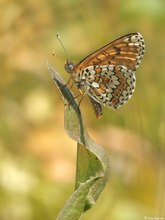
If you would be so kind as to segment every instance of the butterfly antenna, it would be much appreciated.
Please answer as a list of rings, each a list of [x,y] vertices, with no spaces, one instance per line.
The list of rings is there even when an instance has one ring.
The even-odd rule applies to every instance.
[[[70,60],[67,50],[66,50],[62,41],[59,33],[57,33],[56,36],[60,43],[63,49],[66,56],[68,60]]]

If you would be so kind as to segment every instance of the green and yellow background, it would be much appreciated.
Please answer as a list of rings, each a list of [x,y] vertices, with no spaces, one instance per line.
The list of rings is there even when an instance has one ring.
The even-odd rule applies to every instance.
[[[0,220],[50,220],[55,219],[74,189],[74,185],[76,161],[76,144],[65,134],[63,120],[63,102],[46,67],[47,60],[56,68],[67,81],[70,77],[65,71],[63,66],[66,59],[64,52],[56,37],[56,32],[60,33],[66,48],[73,61],[77,63],[91,52],[121,36],[133,32],[140,32],[145,39],[146,51],[141,64],[136,73],[137,83],[135,92],[132,99],[126,105],[115,111],[105,108],[101,120],[96,119],[88,99],[86,97],[80,105],[85,123],[91,137],[105,148],[109,155],[111,171],[108,184],[97,203],[82,216],[82,220],[110,220],[139,220],[148,217],[154,217],[165,218],[165,99],[165,16],[164,9],[165,5],[163,0],[127,0],[123,1],[115,0],[92,0],[88,1],[78,0],[43,0],[37,1],[1,0],[0,5]],[[56,52],[57,56],[52,56],[52,52]]]

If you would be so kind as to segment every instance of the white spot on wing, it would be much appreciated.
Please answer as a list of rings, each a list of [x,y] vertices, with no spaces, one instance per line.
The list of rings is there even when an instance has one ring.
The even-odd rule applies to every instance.
[[[92,85],[92,87],[97,88],[99,88],[99,84],[97,82],[93,82]]]

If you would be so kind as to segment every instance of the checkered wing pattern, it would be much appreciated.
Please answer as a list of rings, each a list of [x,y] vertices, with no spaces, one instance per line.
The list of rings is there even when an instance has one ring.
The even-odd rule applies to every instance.
[[[144,40],[140,33],[131,33],[120,38],[104,46],[88,56],[84,59],[77,65],[72,65],[68,60],[65,67],[70,72],[73,79],[75,83],[81,91],[92,97],[92,99],[101,104],[115,109],[119,107],[128,101],[132,95],[135,89],[135,83],[136,79],[135,76],[135,72],[140,63],[142,58],[144,54]]]

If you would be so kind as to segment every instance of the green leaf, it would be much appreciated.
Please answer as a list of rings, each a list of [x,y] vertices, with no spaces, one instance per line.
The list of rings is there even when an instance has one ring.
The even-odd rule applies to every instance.
[[[57,87],[62,95],[64,102],[65,109],[64,110],[64,117],[65,129],[67,133],[71,138],[77,142],[77,166],[76,173],[75,190],[68,201],[64,207],[61,211],[57,219],[64,220],[62,219],[72,220],[78,220],[82,213],[92,207],[93,205],[99,197],[104,188],[109,176],[109,160],[104,148],[94,142],[89,136],[84,126],[84,123],[82,119],[81,112],[72,92],[65,86],[66,84],[55,69],[48,63],[48,68],[54,80]]]
[[[74,192],[69,199],[62,210],[57,218],[57,220],[78,220],[82,213],[84,208],[84,204],[86,200],[86,198],[89,192],[89,190],[94,183],[96,180],[97,182],[97,178],[93,178],[85,182],[86,183],[81,183],[79,187]]]

